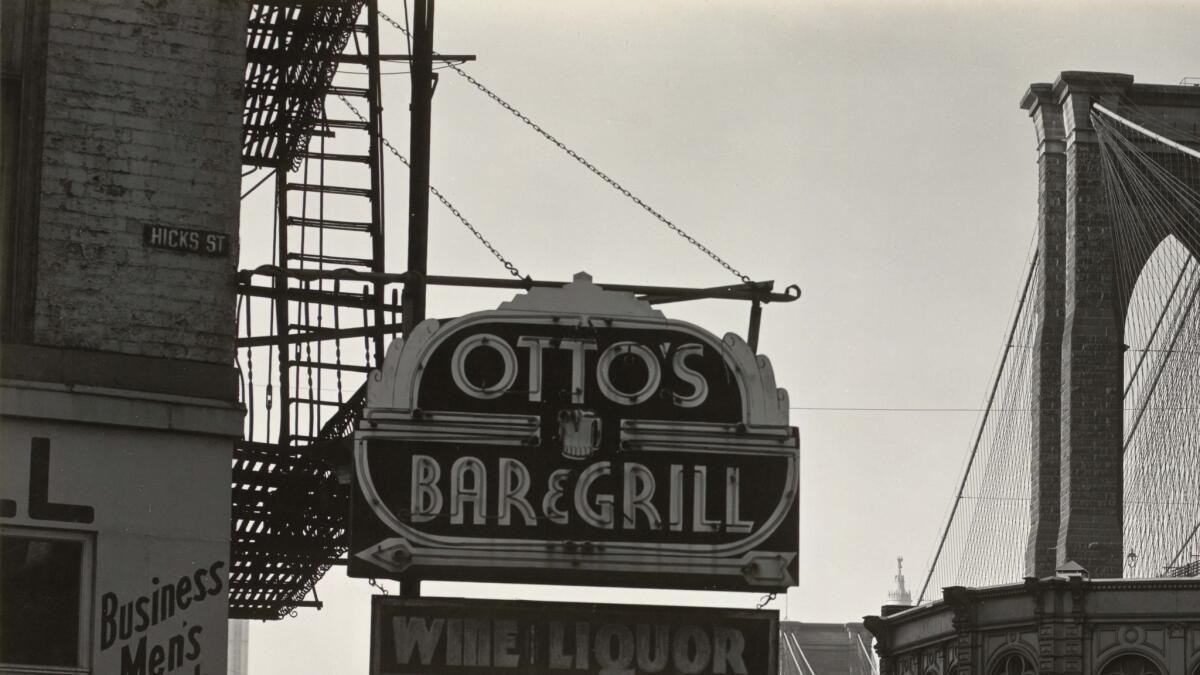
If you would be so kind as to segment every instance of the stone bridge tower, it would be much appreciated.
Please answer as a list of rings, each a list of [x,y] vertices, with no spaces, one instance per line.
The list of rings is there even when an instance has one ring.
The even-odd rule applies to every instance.
[[[1159,242],[1173,234],[1196,258],[1200,258],[1200,225],[1183,229],[1163,223],[1148,223],[1140,237],[1143,247],[1117,247],[1114,229],[1116,223],[1103,184],[1101,149],[1090,116],[1095,102],[1120,115],[1129,110],[1200,136],[1200,87],[1136,84],[1132,76],[1112,73],[1062,72],[1054,83],[1033,84],[1021,102],[1035,124],[1039,157],[1039,243],[1042,259],[1038,278],[1037,337],[1031,383],[1034,406],[1031,523],[1026,555],[1026,576],[1052,576],[1056,567],[1070,560],[1082,565],[1094,579],[1123,576],[1123,364],[1125,316],[1131,291],[1118,284],[1118,269],[1141,269]]]
[[[1167,125],[1194,140],[1200,137],[1200,87],[1135,84],[1131,76],[1107,73],[1063,72],[1054,84],[1033,84],[1021,102],[1034,121],[1039,148],[1040,262],[1031,299],[1037,329],[1032,355],[1033,438],[1031,519],[1024,582],[981,587],[944,586],[941,598],[910,608],[884,606],[880,616],[865,616],[864,625],[876,638],[880,675],[994,675],[1004,673],[1079,675],[1200,675],[1200,577],[1121,578],[1124,567],[1124,358],[1127,315],[1136,320],[1142,299],[1132,286],[1153,274],[1159,244],[1172,235],[1193,256],[1200,254],[1200,222],[1172,216],[1175,222],[1142,222],[1145,204],[1161,199],[1159,193],[1129,194],[1110,202],[1105,172],[1118,163],[1113,143],[1131,144],[1157,166],[1178,166],[1144,185],[1151,189],[1192,172],[1190,188],[1200,188],[1197,170],[1179,168],[1179,155],[1157,157],[1161,144],[1136,132],[1114,140],[1115,120],[1093,110],[1096,103],[1121,118],[1132,117],[1157,130]],[[1086,576],[1072,566],[1055,574],[1069,560],[1088,570]],[[1130,180],[1114,171],[1110,177]]]

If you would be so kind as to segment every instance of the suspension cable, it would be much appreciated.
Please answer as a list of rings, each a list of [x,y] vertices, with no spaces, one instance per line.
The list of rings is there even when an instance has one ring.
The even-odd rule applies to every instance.
[[[667,227],[720,265],[744,283],[752,283],[752,279],[733,267],[729,263],[621,184],[553,135],[457,65],[450,62],[447,66],[522,122],[613,188],[632,201]],[[408,36],[406,28],[383,12],[378,12],[379,17]]]
[[[499,252],[496,248],[436,187],[430,185],[429,191],[434,196],[479,240],[498,261],[502,263],[511,275],[519,279],[531,281],[530,277],[521,274],[518,268]],[[381,141],[384,146],[407,167],[411,167],[409,160],[393,146],[387,138],[381,136]],[[338,94],[338,97],[360,121],[367,122],[366,117],[344,96]]]
[[[1200,159],[1200,151],[1195,150],[1172,140],[1120,116],[1104,107],[1098,103],[1094,103],[1093,108],[1111,118],[1159,142],[1194,158]]]
[[[1003,376],[1007,362],[1013,346],[1013,338],[1020,323],[1021,314],[1030,289],[1040,254],[1039,248],[1033,254],[1012,324],[1005,342],[1005,346],[1000,361],[968,460],[945,526],[941,534],[927,574],[918,597],[917,604],[922,603],[935,572],[959,507],[964,497],[965,488],[980,447],[981,442],[993,404]]]

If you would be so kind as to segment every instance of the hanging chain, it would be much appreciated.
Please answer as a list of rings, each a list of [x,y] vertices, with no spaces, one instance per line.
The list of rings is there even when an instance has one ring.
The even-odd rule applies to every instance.
[[[757,610],[761,610],[769,604],[777,599],[777,593],[772,592],[762,596],[756,607]]]
[[[511,275],[517,278],[532,281],[528,276],[523,276],[515,265],[499,252],[491,242],[483,236],[463,214],[434,186],[430,185],[429,190],[442,204],[449,211],[479,240],[498,261],[502,263]],[[381,136],[381,141],[384,146],[407,167],[412,168],[409,160],[392,145],[386,138]],[[361,122],[368,123],[367,119],[345,96],[339,95],[338,97]]]
[[[587,169],[666,226],[735,276],[744,283],[752,283],[751,278],[733,267],[721,257],[645,202],[639,197],[554,136],[454,63],[447,63],[448,67],[466,80],[502,107]],[[408,36],[408,31],[400,24],[382,12],[378,12],[379,17]]]

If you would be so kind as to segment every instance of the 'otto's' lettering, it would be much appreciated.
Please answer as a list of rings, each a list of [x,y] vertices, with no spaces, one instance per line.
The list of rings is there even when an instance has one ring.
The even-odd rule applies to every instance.
[[[553,351],[567,352],[570,363],[570,395],[572,404],[584,404],[588,354],[599,350],[595,339],[521,336],[516,340],[516,349],[505,340],[493,334],[481,333],[467,338],[458,345],[452,355],[451,368],[452,377],[460,391],[476,399],[493,399],[501,396],[513,388],[519,378],[518,350],[524,352],[525,384],[529,402],[540,402],[544,400],[543,376],[547,354]],[[693,356],[702,357],[705,347],[697,342],[680,345],[669,358],[642,344],[630,341],[621,341],[608,346],[597,356],[593,374],[598,389],[605,398],[620,405],[633,406],[643,403],[659,393],[663,377],[663,366],[660,359],[669,361],[668,368],[682,384],[681,390],[667,392],[676,407],[691,408],[701,405],[707,398],[709,390],[708,382],[701,373],[688,365],[688,359]],[[485,384],[476,382],[468,371],[467,358],[477,351],[489,352],[501,361],[501,374],[496,382]],[[623,390],[614,383],[611,372],[614,362],[622,357],[640,360],[646,378],[636,389]]]

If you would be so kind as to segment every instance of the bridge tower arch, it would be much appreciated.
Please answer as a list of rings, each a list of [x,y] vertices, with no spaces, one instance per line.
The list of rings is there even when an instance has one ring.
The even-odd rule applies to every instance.
[[[1033,83],[1020,104],[1030,113],[1038,141],[1040,270],[1036,279],[1038,307],[1031,382],[1033,403],[1030,530],[1026,551],[1026,576],[1046,577],[1067,560],[1081,564],[1093,578],[1121,578],[1126,563],[1123,542],[1123,417],[1125,320],[1134,283],[1123,281],[1122,270],[1140,270],[1163,239],[1172,235],[1200,259],[1200,226],[1180,227],[1178,223],[1148,220],[1138,238],[1143,246],[1121,246],[1117,235],[1118,219],[1105,188],[1103,150],[1091,117],[1097,104],[1118,114],[1133,110],[1200,137],[1200,87],[1135,84],[1132,75],[1070,71],[1061,73],[1054,83]]]

